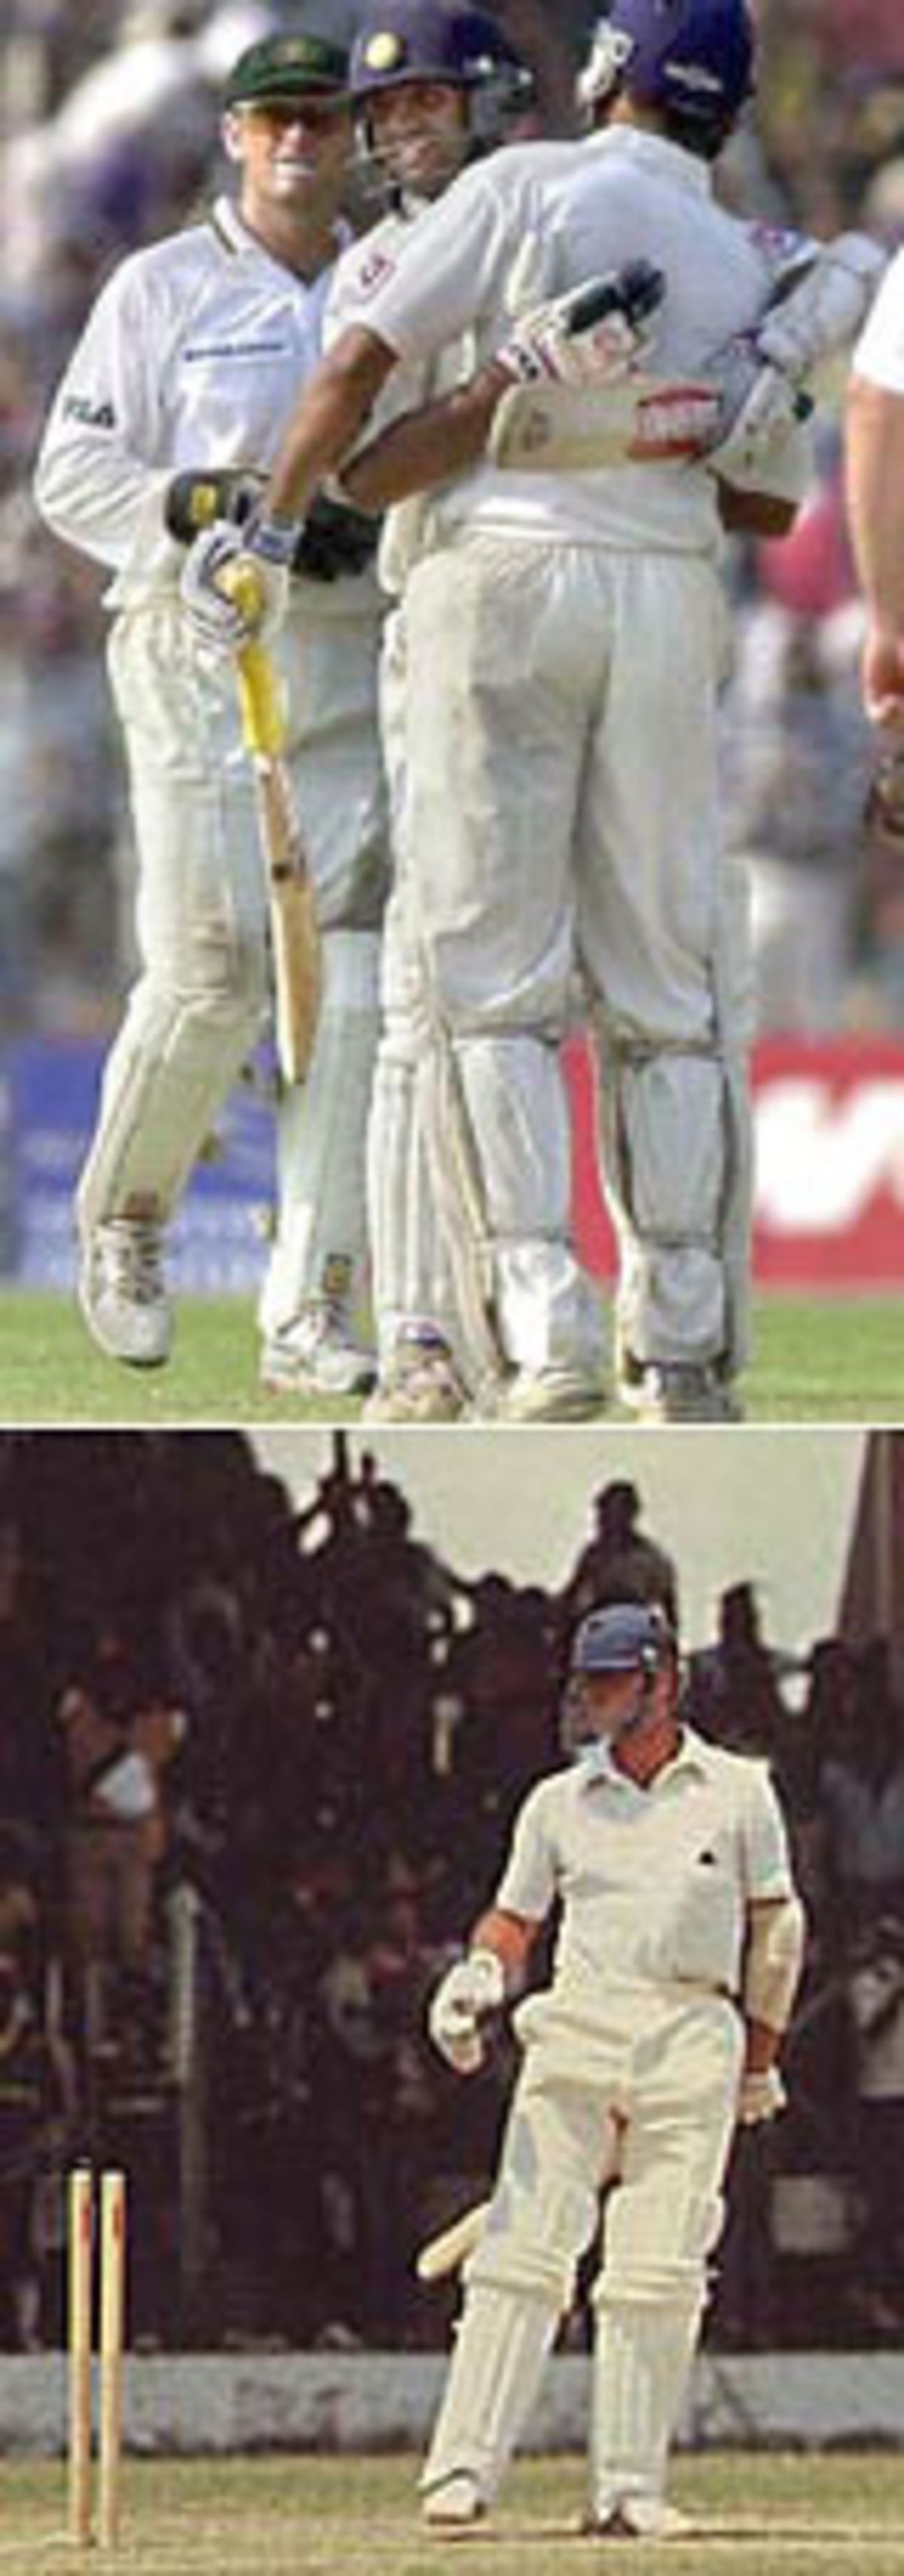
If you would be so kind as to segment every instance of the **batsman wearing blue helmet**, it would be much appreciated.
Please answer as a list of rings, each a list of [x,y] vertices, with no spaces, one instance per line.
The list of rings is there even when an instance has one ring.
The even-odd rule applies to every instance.
[[[829,256],[729,214],[714,199],[711,166],[753,90],[754,30],[743,0],[617,0],[595,43],[584,97],[595,128],[579,144],[524,144],[463,173],[422,223],[398,276],[376,286],[364,320],[342,335],[296,410],[249,546],[267,568],[272,606],[282,601],[280,558],[320,476],[347,456],[389,375],[469,333],[478,365],[476,409],[454,397],[426,481],[437,479],[405,590],[409,661],[405,822],[433,1020],[432,1057],[453,1074],[433,1137],[437,1178],[469,1148],[470,1207],[460,1230],[479,1273],[502,1364],[487,1409],[514,1421],[592,1417],[605,1401],[602,1317],[570,1236],[570,1134],[559,1051],[580,989],[599,1053],[605,1173],[621,1247],[615,1352],[618,1390],[649,1422],[732,1419],[748,1344],[750,1170],[744,884],[725,862],[718,793],[718,700],[728,658],[720,569],[726,521],[775,534],[790,525],[810,467],[796,413],[800,371],[864,311],[879,262],[871,245]],[[651,362],[659,378],[716,381],[725,409],[705,451],[588,467],[547,449],[547,471],[506,471],[481,444],[501,389],[512,380],[592,386],[611,368],[611,345],[571,329],[576,291],[639,260],[661,273],[665,294],[652,320]],[[224,554],[215,536],[196,547],[184,594],[202,629],[228,643],[242,628],[216,591]],[[342,486],[364,498],[354,465]]]
[[[495,2189],[478,2244],[465,2267],[465,2300],[446,2388],[422,2477],[425,2519],[433,2527],[465,2528],[487,2513],[531,2408],[584,2251],[594,2240],[604,2190],[602,2261],[593,2292],[596,2329],[591,2409],[589,2531],[620,2538],[677,2538],[689,2526],[664,2497],[669,2446],[699,2335],[710,2255],[720,2232],[722,2182],[735,2124],[769,2119],[785,2099],[775,2060],[799,1975],[804,1925],[792,1882],[783,1823],[765,1766],[701,1739],[679,1719],[677,1639],[661,1606],[625,1601],[591,1613],[576,1631],[565,1705],[565,1741],[573,1759],[528,1793],[494,1902],[476,1925],[465,1957],[446,1972],[430,2006],[430,2036],[447,2061],[466,2077],[484,2057],[483,2023],[518,1985],[536,1937],[554,1905],[561,1910],[550,1986],[524,1999],[513,2017],[524,2060],[512,2104]]]

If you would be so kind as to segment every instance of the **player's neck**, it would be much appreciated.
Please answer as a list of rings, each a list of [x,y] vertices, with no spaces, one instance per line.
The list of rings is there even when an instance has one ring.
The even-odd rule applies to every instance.
[[[240,200],[239,210],[242,223],[270,256],[308,283],[314,282],[337,255],[337,218],[333,210],[321,214],[307,209],[302,212],[272,207],[252,198]]]
[[[646,1787],[674,1757],[681,1739],[681,1727],[673,1711],[668,1710],[659,1715],[652,1716],[636,1729],[625,1730],[613,1747],[613,1760],[639,1787]]]

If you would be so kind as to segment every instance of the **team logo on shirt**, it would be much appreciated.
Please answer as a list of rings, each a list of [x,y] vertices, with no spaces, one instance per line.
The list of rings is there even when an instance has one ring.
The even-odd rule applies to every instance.
[[[387,280],[395,274],[397,264],[384,250],[374,250],[363,262],[357,277],[357,293],[362,296],[367,296],[377,291]]]
[[[389,72],[397,69],[406,60],[407,48],[405,40],[398,34],[389,30],[378,32],[368,40],[364,54],[364,62],[367,69],[377,72]]]

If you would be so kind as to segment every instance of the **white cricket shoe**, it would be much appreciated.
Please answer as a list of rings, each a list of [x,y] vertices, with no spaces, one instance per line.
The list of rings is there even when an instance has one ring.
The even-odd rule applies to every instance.
[[[730,1386],[711,1365],[684,1363],[651,1364],[643,1367],[636,1382],[628,1384],[621,1389],[623,1401],[635,1412],[640,1421],[649,1424],[724,1422],[737,1422],[743,1418],[741,1406]]]
[[[659,2498],[631,2497],[602,2507],[589,2514],[581,2528],[586,2535],[606,2539],[649,2539],[657,2541],[680,2540],[692,2537],[698,2527],[689,2516]]]
[[[360,1394],[372,1386],[377,1371],[374,1355],[355,1338],[344,1300],[321,1297],[311,1300],[290,1325],[264,1339],[260,1371],[261,1385],[269,1392],[331,1397]]]
[[[423,2522],[431,2529],[452,2531],[466,2528],[484,2517],[486,2509],[476,2480],[470,2472],[462,2471],[451,2474],[426,2495],[423,2507]]]
[[[161,1227],[151,1219],[111,1218],[99,1223],[84,1240],[78,1294],[82,1312],[95,1342],[109,1356],[135,1367],[159,1367],[168,1360],[173,1342],[174,1318],[163,1275]]]
[[[364,1420],[387,1423],[436,1423],[457,1421],[467,1408],[468,1396],[449,1347],[441,1334],[401,1334],[376,1387],[363,1408]]]
[[[508,1381],[492,1392],[484,1405],[475,1406],[475,1413],[511,1423],[568,1422],[599,1418],[606,1408],[606,1392],[601,1380],[576,1366],[550,1365],[536,1371],[525,1368],[516,1369]]]

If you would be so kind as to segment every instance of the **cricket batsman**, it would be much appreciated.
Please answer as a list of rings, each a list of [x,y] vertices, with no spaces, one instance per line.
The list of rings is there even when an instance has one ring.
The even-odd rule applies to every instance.
[[[769,2120],[785,2100],[776,2060],[800,1973],[805,1921],[792,1881],[784,1826],[765,1765],[704,1740],[680,1721],[678,1642],[661,1607],[627,1601],[589,1613],[574,1637],[564,1725],[571,1763],[532,1788],[516,1820],[510,1854],[492,1905],[474,1927],[466,1955],[446,1972],[430,2004],[429,2031],[442,2056],[466,2078],[483,2061],[486,2022],[518,1989],[534,1943],[554,1904],[561,1906],[551,1983],[520,2003],[513,2018],[523,2056],[493,2194],[477,2247],[465,2266],[465,2300],[442,2404],[422,2475],[425,2520],[433,2528],[463,2529],[487,2514],[536,2396],[544,2363],[573,2294],[577,2261],[595,2238],[604,2191],[602,2263],[592,2293],[596,2327],[591,2401],[589,2531],[607,2538],[676,2539],[690,2526],[665,2497],[668,2451],[700,2332],[710,2257],[720,2235],[722,2182],[736,2122]]]
[[[319,480],[347,457],[390,371],[472,334],[478,397],[448,402],[425,481],[440,475],[405,594],[408,665],[405,829],[435,1030],[434,1056],[450,1068],[446,1140],[467,1140],[477,1208],[468,1228],[502,1362],[489,1410],[513,1421],[592,1417],[605,1397],[601,1314],[570,1237],[570,1130],[559,1055],[579,987],[600,1051],[606,1176],[621,1241],[616,1364],[620,1391],[646,1421],[722,1420],[738,1413],[734,1382],[746,1356],[751,1185],[740,889],[725,868],[717,786],[717,712],[727,644],[719,571],[726,523],[776,532],[790,524],[810,466],[797,411],[801,366],[863,311],[880,261],[870,245],[809,257],[783,366],[771,307],[791,281],[787,241],[725,213],[712,196],[712,166],[753,86],[754,28],[739,0],[617,0],[594,52],[600,128],[580,143],[519,145],[464,173],[423,220],[397,277],[376,285],[366,317],[338,340],[291,422],[250,547],[266,568],[272,613],[282,610],[284,556]],[[586,471],[504,472],[482,450],[502,386],[519,377],[590,384],[599,347],[570,329],[576,291],[640,259],[665,273],[653,351],[661,378],[724,383],[724,431],[701,453]],[[243,630],[216,587],[235,535],[196,544],[184,581],[188,608],[207,634],[235,643]]]
[[[867,608],[868,623],[863,662],[863,694],[866,711],[876,729],[877,771],[871,802],[871,821],[893,841],[904,840],[904,250],[897,250],[855,351],[848,405],[847,440],[847,486],[852,537]]]
[[[353,150],[346,52],[320,35],[273,36],[245,50],[225,83],[222,134],[238,193],[218,195],[205,219],[126,259],[103,288],[52,407],[37,467],[37,504],[55,531],[110,572],[110,675],[127,754],[138,859],[139,976],[106,1064],[98,1122],[78,1191],[82,1310],[93,1337],[108,1355],[138,1368],[167,1361],[175,1327],[165,1265],[167,1231],[205,1140],[268,1016],[267,902],[250,766],[242,746],[233,667],[197,640],[180,602],[179,575],[199,523],[199,495],[233,528],[254,504],[301,383],[316,369],[331,271],[352,230],[340,212]],[[313,1059],[303,1088],[284,1087],[277,1106],[278,1224],[260,1303],[263,1382],[276,1391],[340,1397],[372,1382],[373,1362],[354,1325],[366,1271],[365,1142],[378,1023],[378,940],[388,876],[388,828],[376,706],[381,604],[373,566],[376,528],[345,508],[320,506],[287,574],[292,598],[277,649],[288,710],[288,761],[316,888],[324,989]]]

